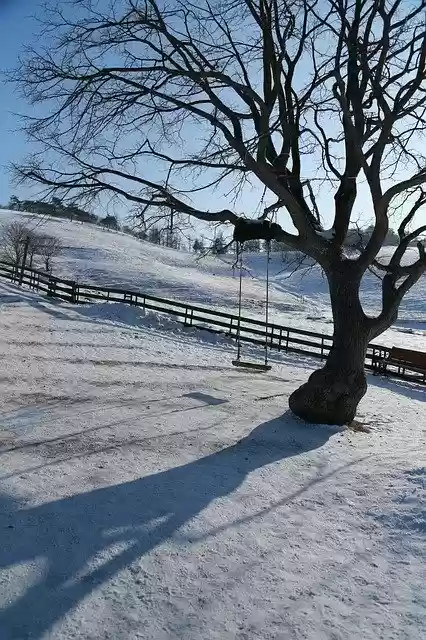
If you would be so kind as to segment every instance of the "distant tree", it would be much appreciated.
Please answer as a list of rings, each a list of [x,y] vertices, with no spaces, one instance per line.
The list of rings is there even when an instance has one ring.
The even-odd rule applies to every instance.
[[[205,247],[204,243],[202,239],[196,238],[192,246],[194,253],[202,253],[205,251]]]
[[[59,197],[55,197],[55,196],[51,198],[51,203],[55,209],[59,212],[63,211],[64,206],[61,199]]]
[[[117,220],[116,216],[110,215],[108,215],[100,220],[99,224],[109,229],[118,230],[119,228],[118,220]]]
[[[12,210],[19,210],[20,204],[20,202],[16,195],[12,195],[10,198],[8,208]]]
[[[84,222],[94,223],[97,222],[97,216],[82,209],[75,203],[67,205],[62,202],[60,198],[56,197],[52,197],[50,202],[39,200],[25,200],[21,201],[15,196],[11,196],[9,203],[9,208],[15,210],[23,211],[32,213],[36,215],[47,215],[55,217],[74,219]]]
[[[374,229],[374,225],[371,225],[365,228],[351,227],[348,231],[345,240],[345,246],[361,250],[365,248],[373,235]],[[384,242],[384,246],[396,246],[399,244],[400,240],[398,233],[390,227],[386,235],[386,238]]]
[[[36,232],[31,231],[28,236],[27,253],[25,266],[27,266],[32,269],[34,265],[34,260],[36,256],[39,252],[41,243],[41,237]]]
[[[390,229],[387,235],[386,244],[389,246],[397,246],[399,243],[400,239],[398,234],[395,230],[391,229]]]
[[[165,242],[166,246],[173,248],[177,248],[176,243],[177,245],[177,235],[175,232],[176,215],[174,209],[170,207],[169,220],[167,231],[165,238]]]
[[[63,205],[62,208],[58,208],[56,216],[65,217],[71,220],[77,220],[81,222],[89,223],[94,224],[97,222],[97,216],[80,208],[76,203],[71,203],[68,205]]]
[[[169,247],[177,250],[180,249],[181,245],[179,234],[176,232],[172,232],[168,229],[167,229],[165,234],[164,235],[164,242],[165,246]]]
[[[156,244],[160,244],[161,242],[161,235],[162,237],[161,230],[157,227],[151,227],[148,232],[148,234],[147,238],[149,242]]]
[[[1,242],[1,255],[2,259],[15,265],[21,265],[26,257],[26,263],[31,266],[35,254],[39,246],[39,236],[31,229],[21,222],[15,221],[4,227],[2,231]]]
[[[212,253],[216,255],[222,254],[226,253],[226,248],[224,238],[222,233],[219,233],[213,241],[211,249]]]
[[[146,215],[145,211],[146,207],[144,207],[136,211],[134,216],[135,224],[135,232],[137,229],[137,237],[142,240],[148,240],[148,229]]]
[[[292,249],[291,248],[290,246],[284,242],[273,239],[270,243],[270,248],[271,252],[279,253],[283,253],[288,251]],[[264,245],[264,250],[267,251],[267,242],[265,242]]]
[[[253,239],[246,241],[244,244],[244,250],[249,252],[256,253],[260,252],[261,246],[261,244],[260,239]]]
[[[53,258],[57,257],[61,253],[63,246],[61,241],[59,238],[47,235],[41,235],[39,238],[37,253],[42,259],[44,268],[47,272],[51,272],[52,268],[52,262]]]
[[[144,241],[148,239],[148,234],[146,230],[134,230],[133,233],[134,236],[140,240],[142,240]]]
[[[17,222],[13,222],[2,229],[1,242],[1,258],[5,261],[16,265],[21,263],[23,254],[25,231],[26,227],[22,224]]]
[[[34,200],[24,200],[19,203],[19,210],[32,213],[38,215],[55,215],[55,208],[51,203],[47,203],[42,201]]]

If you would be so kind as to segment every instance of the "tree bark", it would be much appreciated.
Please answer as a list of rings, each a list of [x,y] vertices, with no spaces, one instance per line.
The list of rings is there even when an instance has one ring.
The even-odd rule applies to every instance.
[[[363,312],[359,297],[360,276],[354,276],[344,268],[328,275],[334,322],[333,346],[323,368],[314,372],[306,383],[292,393],[289,399],[290,409],[299,417],[311,423],[332,424],[342,425],[350,423],[355,417],[358,405],[367,390],[367,384],[364,366],[366,353],[371,334],[369,320]]]
[[[27,258],[28,251],[29,247],[29,237],[27,236],[24,242],[24,248],[22,262],[21,267],[19,284],[22,286],[24,277]]]

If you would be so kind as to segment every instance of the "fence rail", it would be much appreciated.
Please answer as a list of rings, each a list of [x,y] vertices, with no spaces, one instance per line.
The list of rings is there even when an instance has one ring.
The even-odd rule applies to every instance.
[[[0,261],[0,276],[20,285],[25,285],[35,290],[45,292],[47,296],[61,299],[74,304],[82,304],[96,301],[119,302],[170,315],[186,326],[207,330],[211,332],[223,334],[236,339],[237,335],[238,321],[237,315],[186,303],[165,299],[136,291],[82,284],[71,280],[65,280],[29,267],[24,268]],[[264,321],[246,317],[240,317],[240,339],[245,342],[281,351],[301,354],[325,360],[333,344],[333,336],[271,323],[266,325]],[[381,345],[370,344],[367,350],[365,366],[370,369],[375,369],[376,362],[389,356],[391,349]],[[413,370],[408,373],[401,373],[400,377],[411,380],[424,381],[424,377]]]

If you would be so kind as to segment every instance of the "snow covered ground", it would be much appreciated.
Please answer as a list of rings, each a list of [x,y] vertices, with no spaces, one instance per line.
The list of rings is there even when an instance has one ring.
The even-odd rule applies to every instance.
[[[224,310],[237,310],[238,279],[232,268],[233,256],[221,258],[210,257],[199,260],[192,254],[142,242],[126,234],[107,232],[96,226],[66,220],[43,218],[15,212],[0,211],[0,227],[14,219],[24,220],[38,231],[55,235],[62,239],[65,247],[62,256],[55,261],[55,273],[90,284],[102,284],[106,286],[128,288],[172,299],[214,307]],[[283,265],[281,254],[273,254],[270,264],[271,283],[270,294],[271,309],[270,318],[272,322],[329,334],[333,333],[327,283],[318,267],[303,269],[292,274],[290,268]],[[398,323],[375,342],[389,346],[396,345],[426,350],[426,277],[423,277],[402,302]],[[246,255],[243,289],[243,313],[253,317],[263,317],[265,308],[265,256],[261,254]],[[372,274],[367,274],[363,283],[362,296],[366,313],[377,313],[380,298],[380,282]]]
[[[357,418],[371,429],[369,433],[302,425],[286,409],[287,395],[306,378],[316,363],[281,355],[269,374],[255,374],[231,368],[231,344],[208,334],[185,329],[166,319],[121,305],[69,306],[0,282],[0,454],[1,458],[0,499],[0,640],[314,640],[417,640],[426,635],[425,506],[426,460],[425,387],[373,377]]]

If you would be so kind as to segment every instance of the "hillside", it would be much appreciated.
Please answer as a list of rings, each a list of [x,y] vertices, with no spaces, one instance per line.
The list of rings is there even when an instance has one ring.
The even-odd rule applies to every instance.
[[[18,218],[40,231],[60,237],[64,244],[63,254],[55,261],[55,273],[87,283],[134,289],[163,297],[237,311],[238,273],[231,267],[235,259],[231,255],[198,259],[195,255],[140,241],[126,234],[106,231],[96,226],[52,218],[48,219],[10,211],[0,211],[0,226]],[[274,322],[331,334],[331,315],[326,281],[318,266],[301,269],[292,274],[284,264],[280,254],[273,254],[270,263],[270,320]],[[409,345],[422,350],[426,339],[426,277],[423,278],[403,300],[397,325],[377,340],[385,344]],[[261,254],[248,254],[244,259],[243,308],[245,314],[255,317],[263,317],[265,305],[265,256]],[[380,283],[374,275],[368,273],[363,281],[362,298],[367,313],[377,313],[380,300]]]

